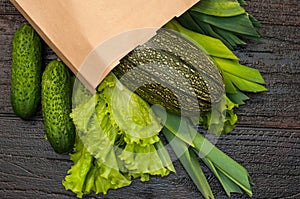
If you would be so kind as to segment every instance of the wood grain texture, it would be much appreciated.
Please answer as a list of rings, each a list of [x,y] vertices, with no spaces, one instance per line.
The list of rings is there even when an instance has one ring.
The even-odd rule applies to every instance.
[[[252,98],[237,111],[239,118],[238,126],[233,133],[218,140],[217,146],[247,168],[255,184],[253,188],[253,198],[286,198],[295,199],[300,198],[300,190],[299,186],[300,178],[300,97],[300,6],[298,0],[253,0],[248,2],[247,11],[258,19],[264,26],[261,30],[263,38],[260,44],[252,43],[235,51],[242,63],[260,70],[266,81],[269,92],[248,95]],[[40,110],[32,120],[28,121],[21,120],[14,115],[10,103],[11,49],[11,42],[14,32],[25,20],[7,0],[0,0],[0,154],[0,198],[10,199],[21,198],[75,198],[74,194],[64,190],[61,181],[72,164],[67,155],[58,155],[54,153],[50,145],[44,138],[43,122]],[[135,180],[131,186],[117,190],[109,191],[109,195],[89,195],[84,198],[203,198],[197,190],[177,160],[175,164],[177,173],[164,178],[153,177],[149,182],[143,183]],[[204,169],[217,199],[227,198],[224,192],[215,178],[209,171]],[[44,56],[44,65],[57,56],[45,45],[43,52]],[[250,198],[246,195],[233,194],[231,198]]]

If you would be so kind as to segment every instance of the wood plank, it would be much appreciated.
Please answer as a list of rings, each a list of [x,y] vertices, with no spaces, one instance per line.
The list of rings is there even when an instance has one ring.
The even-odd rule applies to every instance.
[[[276,25],[285,26],[298,26],[300,25],[299,16],[300,11],[299,2],[298,0],[290,0],[286,1],[278,0],[262,0],[264,1],[258,0],[250,0],[246,2],[248,2],[248,6],[246,6],[246,10],[249,10],[252,15],[257,16],[257,19],[263,23],[264,24]]]
[[[0,15],[19,15],[19,13],[15,7],[13,6],[12,5],[10,1],[6,0],[1,0],[0,3]]]
[[[1,15],[0,13],[0,31],[1,35],[12,35],[14,32],[21,24],[26,23],[27,23],[25,19],[19,14],[20,15]],[[8,41],[2,40],[1,43],[2,44]]]
[[[236,53],[240,59],[242,63],[248,66],[256,68],[260,71],[265,79],[268,92],[256,94],[249,94],[251,99],[237,111],[240,117],[239,124],[246,126],[259,126],[285,128],[300,128],[300,108],[299,104],[300,98],[300,79],[299,81],[300,69],[299,65],[300,61],[300,41],[299,43],[300,33],[297,27],[291,26],[284,26],[286,27],[265,25],[262,31],[264,38],[260,44],[248,44],[246,49],[241,49]],[[287,37],[282,37],[283,34]],[[253,120],[253,116],[256,118]]]

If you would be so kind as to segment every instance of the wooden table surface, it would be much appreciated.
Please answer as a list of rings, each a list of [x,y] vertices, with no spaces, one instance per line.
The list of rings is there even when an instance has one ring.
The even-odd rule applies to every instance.
[[[238,126],[230,135],[222,137],[218,142],[217,146],[247,168],[255,184],[253,188],[253,198],[300,198],[300,44],[300,11],[299,0],[251,0],[247,8],[248,12],[256,17],[264,26],[261,30],[263,38],[260,44],[252,43],[236,51],[242,63],[260,70],[266,81],[269,91],[257,94],[250,94],[251,99],[237,111],[239,118]],[[0,154],[0,198],[60,198],[75,198],[75,194],[64,190],[61,182],[72,163],[67,155],[56,155],[44,137],[43,121],[40,112],[31,121],[24,121],[14,115],[10,102],[11,54],[11,43],[14,31],[26,21],[12,5],[8,0],[0,0]],[[152,177],[148,183],[141,183],[136,179],[131,186],[117,190],[110,191],[104,198],[203,198],[186,174],[179,162],[175,162],[177,173],[164,178]],[[226,198],[225,193],[211,173],[205,170],[216,198]],[[44,64],[56,58],[55,54],[47,47],[44,47]],[[247,195],[232,194],[232,198],[248,198]],[[91,195],[84,198],[103,198],[103,195]]]

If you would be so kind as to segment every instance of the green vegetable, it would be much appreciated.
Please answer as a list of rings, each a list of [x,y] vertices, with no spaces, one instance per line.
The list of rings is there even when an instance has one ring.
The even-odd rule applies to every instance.
[[[221,151],[207,140],[199,133],[194,129],[186,119],[170,113],[166,116],[164,111],[158,107],[154,107],[154,111],[157,116],[166,118],[163,131],[162,131],[164,135],[173,149],[176,155],[194,182],[205,198],[213,198],[213,196],[208,183],[202,171],[197,159],[196,154],[200,157],[207,166],[207,167],[211,169],[218,179],[229,197],[231,192],[242,193],[242,189],[250,196],[252,196],[251,183],[247,170],[235,161]],[[192,145],[187,140],[192,140]]]
[[[38,35],[35,31],[30,25],[25,24],[18,28],[14,35],[12,46],[12,65],[11,88],[11,103],[14,111],[16,115],[24,119],[28,119],[36,113],[37,109],[40,104],[41,86],[40,87],[41,79],[41,63],[42,59],[41,52],[41,43],[40,39]]]
[[[96,194],[101,193],[106,194],[109,189],[115,189],[130,185],[131,181],[128,175],[124,174],[124,175],[118,170],[112,167],[116,165],[101,164],[101,162],[95,158],[85,146],[81,140],[81,138],[77,135],[74,149],[74,153],[70,154],[70,159],[75,163],[68,172],[68,174],[62,182],[66,190],[72,190],[80,199],[85,194],[90,194],[93,190]],[[112,159],[109,161],[116,160],[116,156],[112,153],[108,153],[108,158]]]
[[[247,39],[257,40],[261,37],[257,29],[261,26],[259,22],[252,16],[247,13],[241,6],[246,5],[244,1],[232,0],[202,0],[190,9],[177,19],[183,26],[193,31],[211,36],[221,40],[228,48],[232,50],[236,48],[239,45],[243,45],[247,43],[242,40]]]
[[[198,189],[206,199],[213,199],[214,197],[209,184],[203,172],[201,167],[198,162],[195,153],[190,149],[188,147],[185,143],[169,131],[168,128],[164,128],[163,131],[164,135],[170,144],[173,150],[178,158]]]
[[[162,29],[155,36],[146,43],[136,48],[121,60],[119,65],[112,71],[128,89],[133,90],[145,100],[151,104],[159,104],[167,108],[168,111],[189,116],[199,114],[199,111],[206,111],[210,110],[212,104],[219,102],[224,91],[223,79],[219,70],[205,53],[193,43],[173,31]]]
[[[237,116],[234,112],[234,108],[238,107],[238,105],[232,102],[229,98],[224,95],[223,100],[219,103],[215,105],[214,110],[209,112],[205,112],[200,115],[200,119],[196,118],[194,118],[195,122],[193,123],[200,126],[204,129],[207,129],[210,133],[218,136],[230,133],[235,127],[236,122],[238,121],[238,117]]]
[[[178,114],[181,108],[191,111],[196,109],[192,105],[193,96],[190,95],[191,91],[186,87],[182,87],[183,81],[178,79],[178,76],[188,77],[188,82],[196,94],[197,106],[201,107],[200,118],[192,116],[187,119],[168,112],[161,112],[154,108],[155,113],[161,118],[166,118],[162,132],[194,183],[205,198],[214,198],[212,192],[198,161],[197,154],[219,181],[229,197],[232,192],[241,193],[245,191],[248,195],[252,195],[251,184],[247,170],[218,149],[208,141],[192,127],[191,121],[195,124],[199,124],[210,132],[219,135],[232,131],[238,118],[233,109],[249,98],[240,91],[257,92],[265,91],[264,81],[260,74],[257,70],[239,64],[238,59],[220,40],[197,33],[184,28],[173,19],[166,27],[173,30],[177,31],[192,41],[181,38],[173,32],[160,30],[157,35],[144,45],[140,46],[127,55],[113,72],[125,86],[133,90],[151,104],[159,104],[166,107],[168,111]],[[74,191],[79,197],[92,191],[106,193],[108,189],[113,189],[129,185],[132,177],[138,177],[143,181],[149,180],[149,175],[159,175],[164,176],[174,169],[167,153],[154,130],[156,125],[150,121],[156,118],[149,119],[149,114],[140,110],[148,110],[147,105],[141,100],[129,100],[130,92],[123,86],[116,82],[115,78],[111,73],[98,89],[98,94],[89,101],[83,98],[85,102],[73,110],[72,116],[77,128],[79,129],[78,136],[88,151],[94,159],[87,158],[87,166],[85,167],[80,164],[85,158],[77,156],[73,158],[74,164],[64,182],[65,188]],[[225,1],[220,0],[214,3],[221,5],[219,9],[209,9],[212,4],[206,4],[206,10],[196,9],[196,7],[183,15],[183,19],[198,32],[208,33],[222,40],[231,48],[239,44],[245,44],[237,34],[253,37],[260,37],[255,29],[258,23],[240,7],[237,1]],[[205,68],[208,62],[200,48],[204,49],[211,57],[222,73],[225,83],[226,95],[221,91],[222,86],[218,85],[219,80],[205,84],[203,79],[217,79],[215,68]],[[95,177],[99,169],[104,170],[108,169],[106,177],[99,182],[106,188],[101,190],[95,186]],[[227,19],[248,25],[244,28],[238,27],[234,29]],[[175,90],[183,100],[181,105],[172,92]],[[114,170],[119,172],[112,174],[106,165],[113,165]],[[219,94],[216,99],[210,99],[217,93],[208,93],[215,89]],[[221,15],[228,18],[219,20],[213,15]],[[214,101],[214,111],[210,110],[212,100]],[[84,179],[78,182],[79,187],[73,182],[77,179]],[[113,185],[109,183],[107,179],[118,182]],[[179,106],[187,104],[191,109],[184,107]],[[228,9],[221,9],[224,5],[228,5]],[[149,131],[144,129],[143,125],[149,127]],[[78,150],[76,146],[74,151],[84,151],[84,149]],[[195,69],[201,69],[198,75]],[[195,22],[195,17],[201,20]],[[89,118],[83,121],[79,118]],[[228,31],[233,28],[235,32]],[[202,80],[194,83],[196,79]],[[162,83],[160,86],[154,83]],[[154,160],[155,164],[151,161],[144,160]],[[200,52],[200,57],[196,58]],[[198,62],[198,58],[203,60]],[[99,165],[96,169],[94,165]],[[79,172],[83,170],[87,172]]]
[[[200,13],[213,16],[226,17],[234,16],[239,15],[245,13],[245,11],[240,5],[238,1],[234,0],[204,0],[200,2],[197,5],[190,9],[190,10],[199,12]]]
[[[262,85],[266,83],[265,82],[259,71],[256,69],[252,68],[239,64],[238,59],[220,40],[201,34],[197,33],[185,28],[179,24],[176,20],[173,20],[164,26],[167,28],[176,31],[180,33],[184,36],[193,41],[207,52],[212,58],[214,62],[218,67],[222,74],[225,85],[226,94],[228,98],[237,104],[242,105],[246,99],[250,99],[240,91],[255,92],[260,92],[268,90]]]
[[[72,95],[71,81],[69,72],[66,66],[62,62],[54,60],[47,65],[42,77],[42,111],[44,120],[44,124],[47,138],[54,150],[58,153],[66,153],[70,152],[73,148],[74,143],[75,139],[75,129],[72,120],[69,115],[70,115],[72,103],[71,99]]]
[[[113,74],[109,74],[102,82],[99,86],[97,94],[91,96],[82,92],[75,92],[77,97],[83,99],[82,103],[77,103],[71,114],[78,133],[77,134],[75,147],[71,159],[74,163],[63,182],[66,189],[74,192],[79,197],[92,192],[106,194],[109,189],[115,189],[130,185],[133,178],[140,178],[141,182],[149,180],[150,175],[156,175],[165,176],[174,170],[171,160],[158,135],[162,127],[159,121],[155,116],[148,104],[137,95],[130,91],[121,84]]]

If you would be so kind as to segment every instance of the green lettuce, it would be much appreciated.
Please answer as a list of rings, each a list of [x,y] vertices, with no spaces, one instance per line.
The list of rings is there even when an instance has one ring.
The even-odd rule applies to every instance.
[[[70,190],[75,193],[77,197],[82,198],[83,194],[88,194],[92,192],[106,194],[109,189],[117,189],[125,186],[129,186],[131,183],[129,176],[120,172],[119,170],[112,168],[106,164],[103,164],[92,155],[82,142],[79,136],[77,136],[74,151],[70,156],[70,158],[75,164],[69,169],[68,174],[65,178],[62,183],[66,190]],[[111,152],[110,154],[112,156],[114,155]],[[113,157],[108,156],[109,158]]]
[[[74,152],[70,157],[74,164],[68,172],[63,182],[65,188],[74,192],[80,198],[85,194],[93,192],[106,194],[109,189],[117,189],[131,184],[133,178],[140,178],[141,182],[149,180],[150,175],[157,175],[164,176],[168,175],[171,171],[175,171],[168,153],[161,142],[158,135],[162,128],[161,121],[157,119],[149,105],[138,96],[123,86],[113,74],[109,74],[99,86],[98,91],[95,95],[89,95],[81,91],[74,91],[75,97],[79,97],[83,101],[73,99],[76,103],[71,114],[71,116],[76,127],[77,133],[76,142]],[[78,89],[83,89],[79,85]]]
[[[129,90],[125,87],[112,75],[109,75],[104,81],[101,85],[105,85],[107,81],[111,82],[115,82],[114,87],[107,87],[102,90],[102,86],[97,90],[100,90],[104,99],[109,107],[107,108],[111,111],[110,117],[111,121],[120,128],[123,133],[126,143],[136,143],[144,146],[149,144],[153,144],[159,141],[158,135],[162,127],[158,118],[154,115],[147,102]]]
[[[211,133],[215,135],[222,135],[230,133],[235,127],[236,124],[238,120],[238,116],[235,114],[234,109],[238,107],[239,105],[231,101],[228,97],[224,95],[222,100],[213,107],[212,111],[208,112],[205,112],[201,113],[199,120],[198,119],[199,123],[194,122],[195,124],[199,124],[202,128],[206,129]],[[196,119],[193,120],[197,121]]]

